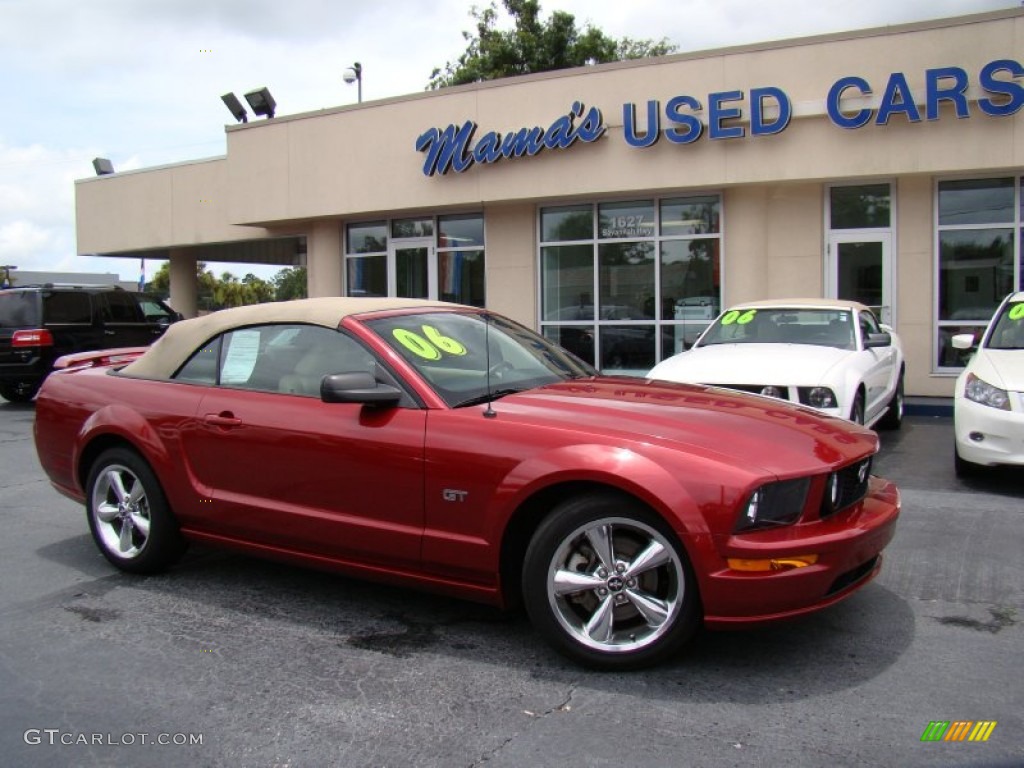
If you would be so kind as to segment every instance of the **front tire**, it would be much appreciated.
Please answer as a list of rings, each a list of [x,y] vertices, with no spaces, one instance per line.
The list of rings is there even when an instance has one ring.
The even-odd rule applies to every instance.
[[[134,573],[154,573],[164,570],[179,559],[186,546],[158,481],[148,464],[134,451],[124,448],[113,448],[101,454],[91,468],[86,487],[87,518],[94,540],[106,559],[121,570]]]
[[[879,427],[890,430],[896,430],[901,428],[904,412],[904,373],[901,371],[898,378],[896,389],[890,401],[884,414],[879,422]]]
[[[863,391],[859,390],[856,395],[850,413],[849,420],[854,423],[859,425],[863,425],[865,420],[865,399]]]
[[[693,635],[698,625],[700,602],[691,566],[674,532],[656,515],[634,499],[612,494],[590,494],[562,502],[538,527],[527,550],[523,572],[524,605],[538,632],[560,652],[583,665],[605,669],[625,669],[653,665],[676,653]]]

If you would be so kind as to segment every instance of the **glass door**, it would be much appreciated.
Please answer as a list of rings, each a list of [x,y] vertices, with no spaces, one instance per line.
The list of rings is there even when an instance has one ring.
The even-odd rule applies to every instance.
[[[891,235],[887,233],[834,233],[830,234],[827,276],[827,295],[833,298],[846,299],[858,301],[872,308],[884,324],[893,325],[895,318],[891,257]]]
[[[434,254],[433,238],[391,239],[389,243],[388,260],[388,293],[392,296],[407,298],[437,299],[437,263]]]

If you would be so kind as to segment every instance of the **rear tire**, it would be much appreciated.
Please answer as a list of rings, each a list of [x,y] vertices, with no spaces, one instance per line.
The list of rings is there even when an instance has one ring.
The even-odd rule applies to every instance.
[[[30,402],[36,394],[39,388],[39,383],[23,382],[16,383],[6,383],[0,384],[0,396],[9,401],[15,403],[21,403]]]
[[[555,508],[536,530],[525,556],[522,582],[525,607],[537,631],[560,652],[582,665],[608,670],[634,668],[656,664],[677,652],[692,637],[698,626],[700,606],[696,580],[680,542],[663,520],[636,500],[615,494],[593,493],[568,500]]]
[[[155,573],[164,570],[179,559],[186,547],[158,480],[149,465],[135,452],[126,448],[113,448],[101,454],[91,468],[86,487],[86,503],[89,526],[95,542],[106,559],[121,570],[134,573]]]

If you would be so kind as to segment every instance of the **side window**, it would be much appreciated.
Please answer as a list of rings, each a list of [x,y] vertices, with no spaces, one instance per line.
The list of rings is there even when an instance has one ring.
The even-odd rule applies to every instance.
[[[141,322],[142,318],[140,310],[133,296],[124,291],[113,291],[102,294],[103,318],[105,322],[116,323],[128,323]]]
[[[193,383],[213,385],[217,383],[217,372],[222,338],[218,337],[195,352],[192,356],[173,377],[175,380]]]
[[[43,324],[79,324],[92,325],[91,301],[88,293],[73,291],[59,291],[43,295]]]

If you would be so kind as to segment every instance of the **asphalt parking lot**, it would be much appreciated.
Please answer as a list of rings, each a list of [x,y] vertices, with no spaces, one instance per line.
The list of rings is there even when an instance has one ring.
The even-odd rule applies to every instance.
[[[656,669],[625,674],[585,672],[547,649],[522,615],[504,615],[480,606],[198,548],[167,575],[142,578],[119,574],[100,556],[89,537],[83,510],[51,489],[37,465],[31,434],[33,408],[0,402],[0,764],[14,766],[769,766],[1019,766],[1024,764],[1024,629],[1024,472],[996,472],[965,482],[953,476],[951,419],[912,415],[899,433],[884,433],[876,472],[899,483],[904,512],[880,577],[846,602],[807,619],[754,631],[702,634],[686,654]],[[932,721],[996,722],[987,742],[921,741]]]

